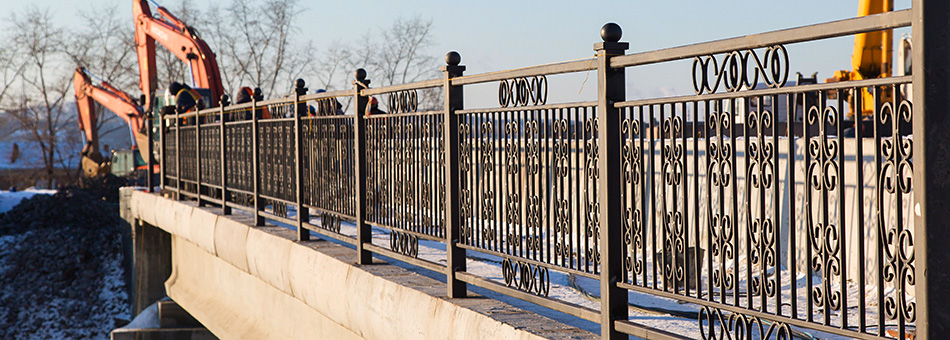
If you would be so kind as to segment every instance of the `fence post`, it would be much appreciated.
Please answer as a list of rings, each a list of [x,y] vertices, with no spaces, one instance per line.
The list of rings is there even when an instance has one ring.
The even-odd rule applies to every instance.
[[[913,88],[913,158],[914,238],[910,244],[916,253],[915,283],[916,309],[902,303],[898,307],[898,313],[910,311],[919,314],[916,323],[917,339],[934,339],[945,338],[950,330],[950,296],[946,293],[950,288],[950,271],[945,270],[950,263],[950,253],[945,246],[950,243],[950,231],[946,227],[950,214],[950,178],[947,174],[950,151],[947,146],[950,141],[950,99],[947,95],[950,90],[950,46],[946,42],[946,37],[950,32],[946,17],[950,17],[950,3],[943,0],[914,0],[912,4]],[[899,168],[895,176],[904,176]]]
[[[222,214],[227,215],[231,214],[231,209],[228,205],[227,181],[226,136],[226,118],[225,107],[230,105],[228,94],[222,94],[219,104],[220,122],[220,156],[221,202]]]
[[[603,339],[626,339],[627,335],[617,331],[614,322],[618,320],[628,320],[628,303],[627,292],[616,285],[624,276],[623,234],[621,217],[622,189],[621,140],[620,128],[621,122],[619,110],[612,105],[625,100],[625,68],[613,69],[609,64],[611,57],[619,55],[623,55],[629,46],[627,42],[618,42],[623,34],[620,26],[614,23],[608,23],[601,28],[601,36],[604,42],[593,45],[597,56],[598,91],[597,108],[598,147],[601,153],[598,157],[600,183],[599,194],[601,230],[600,234],[601,334]]]
[[[371,226],[365,223],[366,203],[366,162],[365,111],[369,98],[361,94],[361,90],[368,88],[370,82],[364,69],[358,69],[355,74],[356,81],[354,81],[355,93],[355,116],[354,120],[355,130],[355,167],[356,213],[357,239],[356,247],[357,251],[357,256],[356,263],[361,264],[368,264],[372,263],[372,253],[364,249],[364,244],[372,242],[372,233]]]
[[[204,206],[204,200],[202,200],[202,193],[201,189],[202,185],[201,178],[201,141],[200,137],[201,129],[201,125],[200,110],[196,110],[194,114],[195,128],[195,159],[196,163],[195,165],[196,193],[197,206],[200,207]]]
[[[263,208],[263,206],[260,201],[260,195],[259,191],[260,181],[259,149],[258,130],[258,115],[257,98],[259,93],[259,89],[255,87],[255,93],[252,97],[252,139],[251,144],[252,148],[253,178],[254,214],[255,226],[264,226],[264,219],[260,213]]]
[[[153,120],[152,122],[153,115],[150,113],[146,113],[145,118],[146,138],[149,144],[147,147],[146,159],[145,159],[147,167],[146,176],[146,184],[147,188],[146,192],[150,193],[154,193],[154,171],[153,173],[154,166],[153,151],[154,147],[153,140]],[[143,146],[139,146],[140,150]]]
[[[303,194],[302,175],[304,174],[303,161],[302,117],[308,113],[306,103],[300,103],[301,96],[305,95],[308,89],[305,86],[305,82],[302,78],[295,81],[295,108],[296,112],[295,117],[295,166],[296,188],[297,220],[298,241],[305,241],[310,240],[310,229],[304,228],[304,224],[310,221],[309,208],[304,207],[303,202]]]
[[[464,109],[463,92],[463,86],[451,84],[452,78],[461,76],[466,68],[460,65],[461,57],[455,50],[446,54],[446,65],[441,68],[444,77],[443,86],[444,98],[443,127],[443,144],[445,155],[445,200],[444,213],[446,244],[446,274],[448,294],[448,298],[462,298],[467,296],[467,284],[457,279],[456,273],[466,271],[466,250],[457,246],[461,233],[461,220],[458,212],[460,191],[459,158],[459,129],[458,118],[454,111]]]

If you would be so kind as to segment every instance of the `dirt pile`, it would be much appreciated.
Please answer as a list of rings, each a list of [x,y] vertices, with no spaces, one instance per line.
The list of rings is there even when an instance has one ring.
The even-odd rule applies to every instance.
[[[90,178],[84,177],[79,180],[75,187],[89,194],[105,200],[109,202],[118,203],[119,188],[127,186],[141,186],[145,185],[145,179],[143,175],[138,172],[132,172],[129,177],[120,177],[110,174],[106,174]]]
[[[86,189],[66,188],[53,195],[37,195],[23,201],[13,209],[0,215],[0,339],[51,338],[86,338],[107,339],[111,330],[118,326],[116,318],[128,319],[129,304],[124,279],[122,247],[122,222],[118,215],[118,189],[126,180],[113,176],[107,176],[84,183]]]

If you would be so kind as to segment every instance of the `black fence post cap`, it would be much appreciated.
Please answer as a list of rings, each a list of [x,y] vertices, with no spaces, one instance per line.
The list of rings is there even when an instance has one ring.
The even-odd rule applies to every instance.
[[[455,51],[451,51],[446,54],[445,61],[447,65],[453,66],[457,66],[459,65],[461,61],[461,57],[459,53]]]
[[[621,39],[622,35],[622,31],[621,27],[617,24],[611,22],[604,25],[602,28],[600,33],[603,41],[608,42],[617,42]]]
[[[364,69],[360,68],[356,70],[355,75],[356,79],[361,81],[366,79],[367,75],[366,71]]]

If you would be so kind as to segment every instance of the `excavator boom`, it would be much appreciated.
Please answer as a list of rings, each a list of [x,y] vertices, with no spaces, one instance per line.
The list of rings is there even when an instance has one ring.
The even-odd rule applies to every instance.
[[[108,172],[108,163],[98,151],[98,133],[95,125],[97,117],[94,102],[97,102],[123,119],[131,128],[135,142],[144,161],[151,157],[150,150],[151,145],[146,134],[144,122],[145,116],[143,110],[132,99],[130,95],[112,86],[103,80],[99,86],[93,84],[84,68],[80,66],[75,70],[74,79],[74,87],[79,116],[79,124],[86,138],[86,144],[83,149],[82,165],[85,174],[91,176]]]
[[[153,17],[147,0],[133,0],[133,14],[135,23],[137,51],[140,71],[140,88],[146,96],[144,107],[150,110],[152,103],[152,95],[157,88],[155,41],[164,46],[181,60],[189,64],[192,74],[194,87],[209,89],[213,99],[219,98],[224,92],[216,57],[209,47],[192,28],[187,26],[163,7],[158,7],[159,18]],[[208,107],[215,106],[215,99],[211,103],[207,103]]]

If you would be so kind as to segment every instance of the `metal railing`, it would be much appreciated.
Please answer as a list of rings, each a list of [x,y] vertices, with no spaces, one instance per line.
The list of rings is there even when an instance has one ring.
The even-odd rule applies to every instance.
[[[917,75],[786,87],[789,56],[784,45],[907,26],[925,16],[920,11],[906,10],[663,50],[627,54],[618,25],[605,25],[594,59],[467,76],[456,52],[448,53],[442,79],[370,89],[365,70],[358,70],[354,90],[306,95],[303,81],[297,80],[295,94],[286,98],[221,107],[198,112],[169,114],[160,119],[162,187],[166,192],[222,207],[224,215],[236,208],[254,214],[258,226],[267,219],[297,225],[299,240],[309,240],[310,231],[356,246],[358,263],[367,264],[374,253],[446,274],[449,298],[465,297],[469,283],[601,324],[603,338],[685,338],[689,337],[633,322],[628,316],[629,292],[643,293],[693,304],[702,338],[801,338],[800,328],[862,339],[903,338],[909,332],[934,338],[946,317],[927,288],[943,283],[925,278],[926,265],[948,258],[946,251],[931,250],[924,239],[943,240],[941,232],[927,225],[922,176],[924,160],[941,167],[947,153],[920,145],[933,127],[922,124],[928,111],[948,108],[918,104],[904,93],[911,85],[925,96],[934,93]],[[625,99],[625,69],[676,60],[693,60],[694,95],[638,100]],[[548,103],[548,75],[576,72],[597,72],[597,102]],[[552,271],[600,281],[600,310],[550,298]],[[499,108],[466,109],[462,99],[465,85],[498,83]],[[466,260],[476,253],[499,258],[500,282],[466,271]],[[313,115],[308,107],[330,112],[339,97],[352,97],[356,114]],[[418,91],[429,89],[442,93],[442,108],[420,109]],[[864,97],[878,103],[856,123],[850,118]],[[387,114],[365,115],[371,97],[382,98]],[[434,242],[446,248],[432,256],[420,256],[420,241]],[[942,34],[914,26],[914,36]],[[918,70],[948,58],[935,57],[928,65],[914,60]],[[937,183],[928,197],[942,202]],[[265,109],[274,118],[261,119]]]

